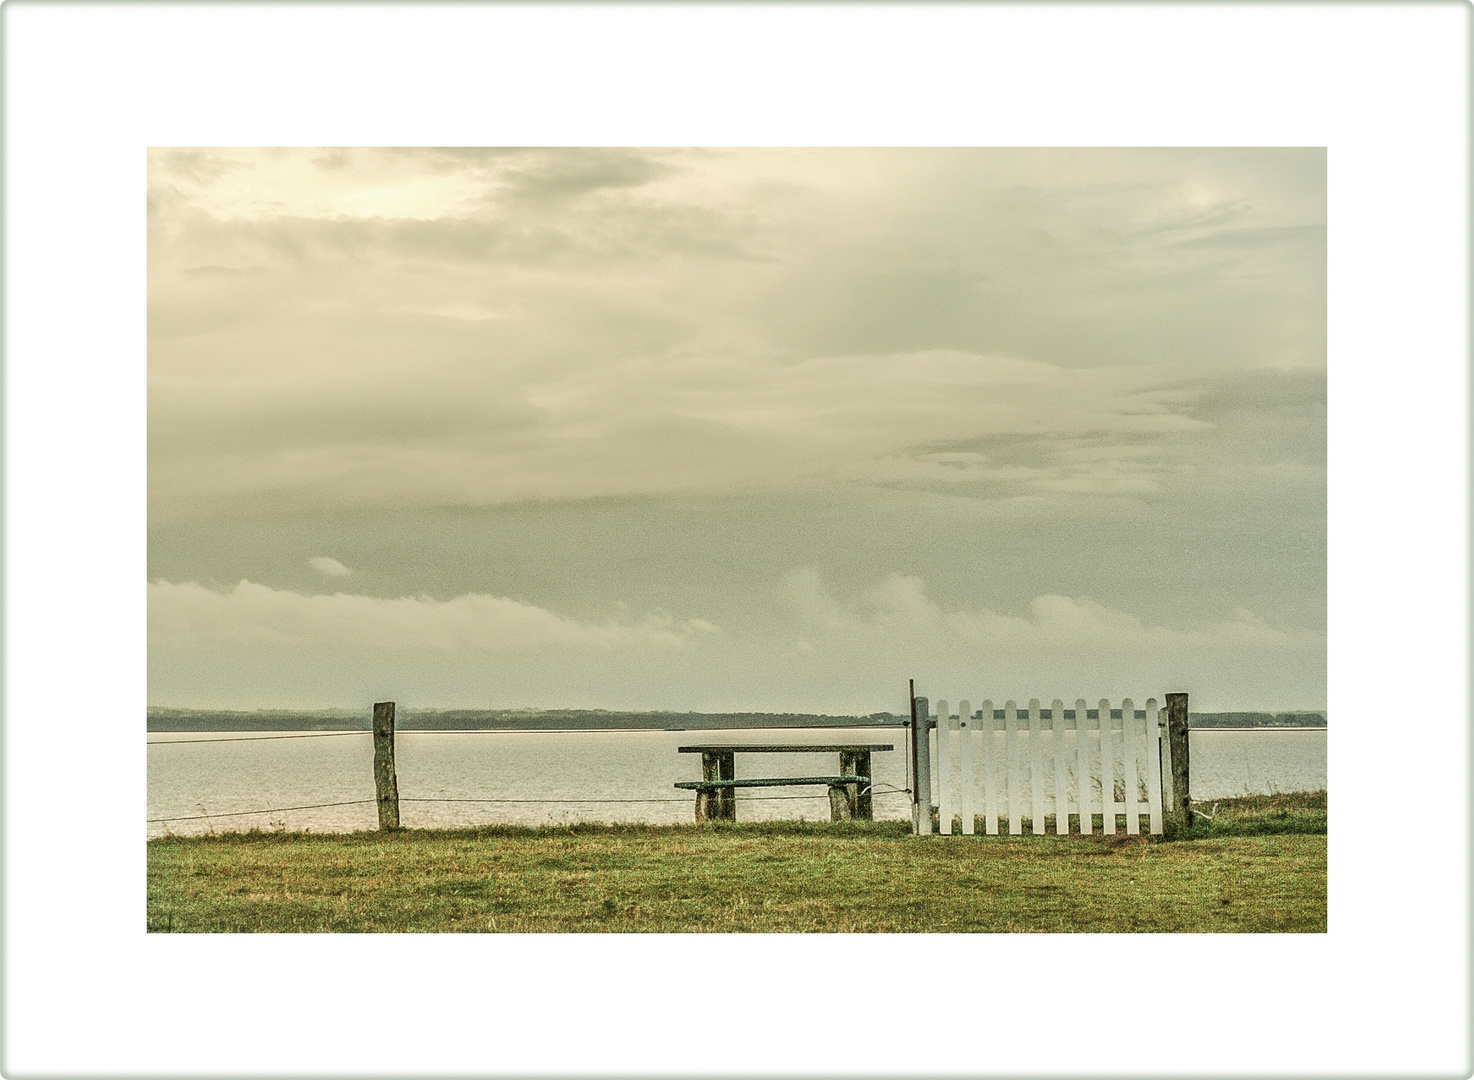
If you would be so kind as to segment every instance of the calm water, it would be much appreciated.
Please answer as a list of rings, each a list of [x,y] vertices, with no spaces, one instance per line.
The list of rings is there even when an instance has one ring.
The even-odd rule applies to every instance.
[[[704,743],[894,744],[895,751],[874,753],[876,818],[909,820],[908,796],[883,790],[905,787],[904,732],[888,729],[691,732],[399,732],[396,736],[396,763],[403,825],[417,827],[502,823],[541,824],[585,821],[687,823],[693,820],[693,794],[672,788],[675,781],[700,779],[700,755],[677,753],[677,746]],[[285,733],[155,733],[148,733],[148,819],[189,817],[373,799],[372,748],[369,732],[306,738],[271,738]],[[1197,730],[1190,733],[1194,797],[1210,799],[1250,793],[1326,788],[1326,730]],[[368,800],[358,805],[322,806],[251,815],[148,823],[148,836],[256,827],[340,831],[375,828],[376,807]],[[824,788],[781,788],[738,791],[738,820],[829,819],[828,798]],[[737,777],[826,775],[837,771],[837,754],[736,755]],[[419,802],[415,799],[506,800],[495,802]]]

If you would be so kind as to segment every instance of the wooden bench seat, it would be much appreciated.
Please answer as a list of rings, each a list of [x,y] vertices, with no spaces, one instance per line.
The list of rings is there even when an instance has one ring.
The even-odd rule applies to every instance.
[[[696,791],[696,821],[723,819],[735,820],[735,807],[722,806],[722,800],[731,800],[734,789],[741,787],[766,787],[824,785],[828,787],[832,822],[856,818],[863,798],[865,811],[869,810],[870,777],[861,775],[815,776],[701,780],[676,782],[675,788]]]
[[[828,785],[832,820],[872,819],[871,752],[894,750],[893,744],[746,744],[720,743],[677,747],[680,753],[701,753],[703,778],[699,781],[683,781],[675,784],[675,788],[695,791],[695,817],[698,822],[713,820],[736,820],[735,789],[741,787]],[[735,779],[734,757],[738,752],[750,754],[839,753],[840,775]]]

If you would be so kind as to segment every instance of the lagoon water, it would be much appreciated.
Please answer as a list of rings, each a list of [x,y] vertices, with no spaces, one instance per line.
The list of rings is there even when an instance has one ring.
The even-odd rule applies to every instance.
[[[876,818],[909,820],[909,796],[890,790],[905,788],[905,732],[899,728],[735,731],[397,732],[395,749],[402,824],[411,827],[446,827],[489,823],[550,824],[592,822],[691,823],[695,796],[672,786],[676,781],[700,779],[700,755],[677,753],[678,746],[705,743],[894,744],[895,751],[874,753]],[[373,829],[377,823],[372,776],[372,740],[368,731],[338,734],[266,732],[172,733],[148,733],[148,836],[253,828],[325,831]],[[1325,789],[1327,769],[1326,729],[1192,730],[1190,746],[1194,798],[1212,799],[1252,793]],[[738,820],[829,820],[828,798],[824,787],[739,790]],[[837,771],[837,754],[736,756],[737,777],[827,775]]]

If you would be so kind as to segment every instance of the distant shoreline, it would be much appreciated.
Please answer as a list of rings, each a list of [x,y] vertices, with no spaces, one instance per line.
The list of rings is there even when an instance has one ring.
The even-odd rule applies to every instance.
[[[908,718],[888,712],[863,716],[781,713],[624,712],[597,710],[431,710],[403,709],[396,716],[397,731],[501,730],[506,731],[717,730],[724,729],[902,727]],[[201,710],[148,707],[147,732],[161,732],[369,730],[372,718],[367,710]],[[1189,727],[1204,729],[1321,728],[1328,726],[1324,712],[1246,712],[1190,713]]]

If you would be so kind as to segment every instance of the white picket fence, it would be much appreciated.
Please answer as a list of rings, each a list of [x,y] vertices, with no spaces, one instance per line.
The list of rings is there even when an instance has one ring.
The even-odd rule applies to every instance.
[[[941,833],[951,834],[954,817],[961,817],[962,834],[974,834],[976,816],[982,816],[985,834],[1022,834],[1025,818],[1033,835],[1046,835],[1046,819],[1053,815],[1056,835],[1068,835],[1070,815],[1078,815],[1078,834],[1093,833],[1092,815],[1101,814],[1104,834],[1115,834],[1118,816],[1124,816],[1126,835],[1140,834],[1142,816],[1147,816],[1151,834],[1163,833],[1163,760],[1160,724],[1166,720],[1154,697],[1139,711],[1128,698],[1115,710],[1102,698],[1093,709],[1081,698],[1068,710],[1058,698],[1045,710],[1036,698],[1022,711],[1010,700],[999,710],[986,700],[975,712],[966,700],[959,702],[957,715],[950,715],[946,700],[936,702],[935,762]]]

